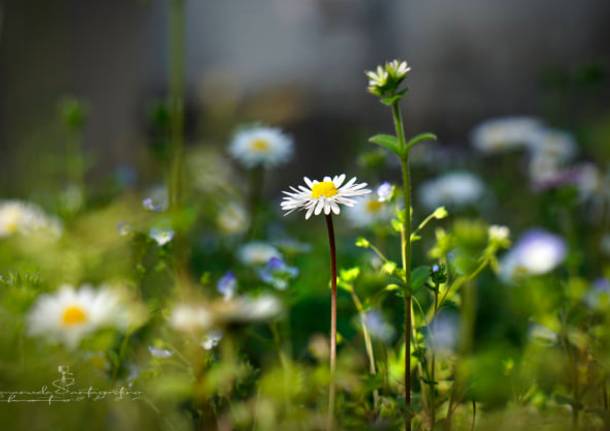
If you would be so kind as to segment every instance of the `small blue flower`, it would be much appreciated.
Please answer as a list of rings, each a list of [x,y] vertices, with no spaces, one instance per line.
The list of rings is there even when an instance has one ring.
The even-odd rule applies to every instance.
[[[279,257],[272,257],[263,268],[258,271],[258,275],[262,281],[273,286],[274,287],[279,290],[285,290],[288,286],[289,281],[297,277],[299,272],[297,268],[289,266]]]
[[[392,196],[393,196],[394,188],[389,182],[383,182],[377,189],[378,201],[381,202],[385,202],[391,200]]]
[[[167,190],[162,187],[156,187],[150,192],[148,196],[143,199],[142,204],[144,208],[150,211],[155,212],[162,212],[168,209],[168,197]]]
[[[431,350],[438,354],[450,354],[455,348],[457,344],[458,330],[458,317],[451,313],[439,313],[428,326],[427,329],[426,343]]]
[[[385,342],[391,342],[391,341],[395,334],[395,330],[385,319],[383,315],[379,311],[375,310],[370,310],[365,313],[364,317],[364,321],[365,325],[372,337],[373,337]]]
[[[174,236],[174,231],[169,228],[160,228],[152,227],[149,232],[149,236],[160,246],[164,246],[172,240]]]
[[[218,280],[217,285],[217,291],[222,295],[225,300],[229,300],[234,297],[235,293],[237,289],[237,280],[233,272],[229,271],[222,277]]]

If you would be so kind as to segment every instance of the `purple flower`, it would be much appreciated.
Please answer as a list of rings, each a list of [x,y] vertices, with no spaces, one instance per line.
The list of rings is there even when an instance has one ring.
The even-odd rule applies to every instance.
[[[222,295],[225,300],[230,300],[234,296],[237,289],[237,280],[233,272],[229,271],[222,277],[218,280],[217,285],[217,291]]]

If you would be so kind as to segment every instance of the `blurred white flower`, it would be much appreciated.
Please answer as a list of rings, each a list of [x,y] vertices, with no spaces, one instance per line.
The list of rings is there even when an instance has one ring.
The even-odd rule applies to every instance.
[[[289,161],[293,153],[293,143],[292,139],[283,133],[280,129],[267,127],[255,127],[238,131],[233,138],[229,150],[232,156],[247,168],[252,168],[257,166],[272,167]]]
[[[222,332],[218,330],[213,330],[209,332],[201,343],[201,345],[204,349],[205,350],[211,350],[216,347],[219,343],[223,336]]]
[[[502,152],[518,148],[529,148],[533,142],[540,139],[539,132],[543,129],[543,125],[538,119],[527,117],[502,117],[488,120],[477,126],[473,131],[471,135],[472,145],[479,151],[483,153],[495,153]]]
[[[281,203],[282,210],[286,211],[286,215],[296,210],[306,210],[305,218],[308,219],[313,215],[318,215],[322,213],[326,215],[333,213],[337,215],[340,214],[340,205],[344,205],[348,207],[352,207],[358,202],[353,198],[370,193],[370,190],[366,189],[367,183],[362,183],[356,184],[356,177],[354,177],[346,183],[344,183],[346,175],[342,174],[332,178],[328,176],[324,177],[322,181],[314,180],[304,177],[307,187],[301,185],[297,188],[290,186],[291,192],[283,191],[285,195]]]
[[[366,71],[365,74],[369,79],[368,84],[370,88],[383,87],[386,85],[389,77],[389,75],[385,68],[381,66],[377,66],[376,70],[372,71]]]
[[[280,252],[273,246],[267,243],[258,241],[254,241],[246,244],[241,247],[238,252],[238,258],[243,264],[255,266],[266,264],[272,257],[282,258]]]
[[[57,293],[41,295],[38,300],[28,314],[28,326],[30,335],[45,335],[52,339],[63,343],[70,348],[76,347],[83,337],[103,327],[113,327],[124,330],[128,328],[131,322],[128,308],[118,293],[110,288],[103,287],[96,290],[92,286],[84,285],[78,290],[68,285],[62,285]]]
[[[474,204],[482,198],[485,190],[484,184],[480,178],[468,172],[453,172],[429,181],[421,185],[419,189],[419,197],[422,203],[427,209],[432,210],[440,206],[457,207],[462,207]]]
[[[159,246],[163,246],[170,242],[174,237],[174,231],[169,228],[164,228],[154,227],[149,230],[149,235]]]
[[[156,358],[165,359],[170,357],[173,356],[173,352],[167,349],[158,348],[153,346],[149,346],[148,349],[151,355]]]
[[[58,219],[47,215],[37,206],[30,203],[14,200],[8,200],[6,201],[0,201],[0,238],[8,237],[17,234],[27,235],[34,233],[45,233],[58,238],[62,232],[62,226]]]
[[[207,307],[201,304],[182,303],[175,306],[171,313],[170,320],[170,324],[175,330],[186,332],[192,332],[200,330],[205,330],[212,326],[213,322],[213,315]]]
[[[407,73],[411,70],[406,61],[400,61],[395,59],[393,61],[386,63],[385,69],[390,76],[391,77],[396,80],[403,80]]]
[[[234,202],[221,206],[216,218],[216,223],[222,232],[228,234],[239,234],[245,232],[249,225],[249,218],[247,212],[243,206]]]
[[[565,260],[567,249],[565,242],[562,238],[541,229],[534,229],[527,232],[522,236],[514,247],[503,257],[500,263],[500,276],[503,280],[508,281],[521,274],[528,275],[539,275],[547,273],[553,270]]]
[[[370,226],[377,223],[389,222],[393,216],[393,212],[391,206],[387,203],[378,199],[377,196],[371,194],[363,198],[356,206],[347,208],[346,213],[348,220],[353,226],[358,228]]]
[[[489,227],[489,236],[490,240],[499,243],[503,243],[510,239],[510,230],[507,226],[493,225]]]
[[[531,145],[532,157],[541,157],[552,160],[558,164],[562,164],[571,160],[577,153],[578,146],[572,135],[566,132],[554,129],[541,129],[535,134],[535,138]]]
[[[187,303],[177,304],[172,311],[170,318],[170,324],[174,329],[185,332],[206,332],[219,329],[227,325],[268,320],[278,315],[282,309],[280,301],[276,297],[267,294],[256,297],[245,296],[199,304]]]
[[[557,333],[556,333],[547,327],[546,326],[534,323],[530,325],[528,333],[530,340],[540,341],[547,343],[554,343],[557,341],[558,337]]]

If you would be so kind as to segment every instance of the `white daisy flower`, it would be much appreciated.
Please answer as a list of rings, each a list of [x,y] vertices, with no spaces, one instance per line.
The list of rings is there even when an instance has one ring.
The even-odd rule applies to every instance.
[[[356,176],[344,184],[347,175],[343,174],[332,178],[327,176],[322,181],[314,180],[304,177],[307,187],[301,185],[297,188],[290,186],[291,192],[284,191],[285,196],[281,203],[282,210],[286,211],[286,215],[296,210],[306,210],[305,218],[309,219],[312,214],[318,215],[324,212],[325,215],[333,214],[340,214],[340,205],[344,205],[348,207],[353,207],[357,201],[353,198],[370,193],[370,190],[366,189],[367,183],[356,183]]]
[[[479,177],[467,172],[453,172],[423,183],[419,189],[419,196],[423,205],[430,210],[432,210],[440,206],[457,207],[461,207],[473,204],[481,199],[485,190],[484,184]]]
[[[361,201],[360,204],[350,208],[347,208],[346,215],[351,224],[355,227],[364,227],[372,225],[376,223],[387,222],[391,220],[393,216],[393,212],[391,206],[386,202],[379,200],[379,198],[373,194],[364,197]]]
[[[502,117],[488,120],[476,127],[471,134],[471,138],[473,146],[482,153],[497,153],[519,148],[529,148],[535,141],[539,139],[539,133],[544,127],[540,121],[534,118],[526,117]]]
[[[266,263],[271,259],[275,257],[280,259],[281,254],[275,247],[267,243],[259,241],[254,241],[246,244],[241,247],[238,252],[238,258],[243,264],[255,266],[267,264]]]
[[[26,235],[37,232],[44,232],[56,237],[60,236],[62,231],[61,223],[56,218],[46,215],[41,208],[33,204],[14,200],[8,200],[6,201],[0,201],[0,238],[9,237],[16,234]]]
[[[232,156],[247,168],[252,168],[257,166],[270,167],[279,165],[288,161],[293,153],[293,143],[292,139],[283,133],[280,129],[267,127],[257,127],[239,131],[235,135],[230,145],[229,151]]]
[[[57,293],[42,295],[33,307],[28,316],[29,334],[34,335],[45,335],[72,348],[76,347],[83,337],[103,327],[114,327],[125,330],[130,324],[129,313],[119,294],[108,288],[95,289],[91,286],[85,285],[78,290],[71,286],[64,284]]]

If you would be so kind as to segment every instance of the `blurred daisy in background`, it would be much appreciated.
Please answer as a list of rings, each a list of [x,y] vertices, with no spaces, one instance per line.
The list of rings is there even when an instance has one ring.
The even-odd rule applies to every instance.
[[[340,214],[340,205],[344,205],[348,207],[353,207],[357,201],[353,198],[369,194],[370,190],[366,189],[367,183],[356,183],[357,178],[354,177],[346,183],[344,183],[346,175],[342,174],[332,178],[328,176],[324,177],[322,181],[314,180],[304,177],[307,187],[301,185],[297,188],[290,186],[290,192],[284,191],[285,195],[281,203],[282,210],[286,211],[286,215],[291,213],[296,210],[306,210],[305,218],[308,219],[313,215],[318,215],[323,212],[326,215],[333,213],[337,215]]]
[[[541,275],[550,272],[560,265],[565,260],[567,252],[567,246],[564,240],[560,236],[553,234],[541,229],[534,229],[523,234],[514,247],[508,253],[504,255],[500,263],[500,277],[505,281],[509,281],[519,275]]]
[[[552,344],[556,342],[558,338],[558,334],[546,326],[534,323],[530,325],[528,332],[528,336],[531,340],[546,343]]]
[[[346,213],[349,222],[355,227],[360,228],[370,226],[379,223],[389,222],[393,216],[393,211],[391,206],[388,202],[392,196],[394,187],[386,183],[377,189],[377,193],[368,195],[361,199],[360,204],[352,207],[347,208]]]
[[[240,296],[225,300],[219,300],[206,303],[195,303],[191,302],[176,304],[171,312],[170,319],[170,325],[175,329],[182,332],[195,333],[204,332],[208,333],[212,330],[218,330],[229,325],[262,321],[274,318],[282,311],[281,303],[274,295],[264,294],[259,296]]]
[[[240,204],[236,202],[231,202],[221,206],[217,214],[216,221],[217,226],[223,233],[232,235],[244,233],[248,229],[249,223],[249,217],[245,208]]]
[[[504,152],[516,149],[529,148],[535,140],[539,139],[539,133],[544,127],[541,121],[530,117],[505,117],[490,119],[477,126],[471,133],[471,141],[474,148],[482,153],[490,154],[495,153]]]
[[[238,251],[238,260],[245,265],[255,266],[264,265],[272,258],[281,258],[281,254],[273,245],[259,241],[254,241],[244,244]]]
[[[244,166],[248,168],[253,168],[258,166],[269,167],[277,166],[290,160],[293,153],[293,141],[278,128],[264,127],[255,127],[238,131],[234,136],[229,148],[230,154]]]
[[[46,294],[41,296],[30,311],[28,317],[29,335],[46,336],[52,340],[58,341],[71,348],[76,347],[83,337],[101,328],[110,327],[125,330],[135,321],[123,299],[119,293],[107,287],[96,289],[86,284],[77,290],[73,286],[63,285],[56,294]]]
[[[429,210],[433,210],[438,207],[443,206],[458,208],[475,204],[482,198],[485,191],[485,186],[480,178],[468,172],[453,172],[423,183],[419,189],[419,198],[423,205]]]
[[[29,234],[38,233],[48,234],[55,237],[61,236],[62,230],[62,226],[59,220],[44,213],[42,209],[36,205],[30,203],[14,200],[8,200],[6,201],[0,201],[0,238],[9,237],[16,234],[29,235]]]
[[[174,306],[169,319],[170,325],[175,329],[182,332],[194,332],[208,329],[213,325],[213,317],[211,312],[204,304],[181,303]]]
[[[562,131],[551,129],[543,129],[536,134],[536,137],[530,146],[530,151],[529,174],[533,184],[547,181],[560,174],[561,169],[577,155],[577,144],[571,135]]]

